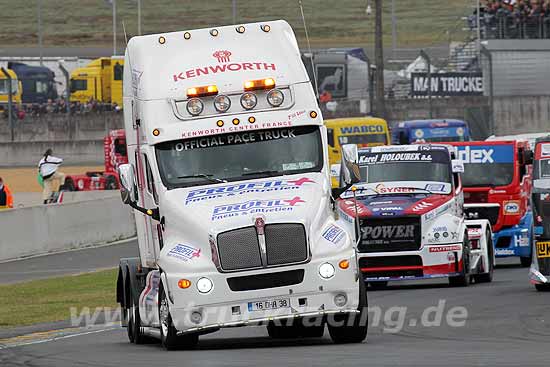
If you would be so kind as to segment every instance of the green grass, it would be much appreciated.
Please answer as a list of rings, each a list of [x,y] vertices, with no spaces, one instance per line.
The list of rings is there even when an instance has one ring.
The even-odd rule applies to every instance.
[[[102,271],[72,276],[67,276],[0,286],[0,329],[4,328],[65,320],[70,318],[70,307],[76,307],[78,316],[84,307],[89,307],[92,313],[98,307],[117,307],[115,300],[117,269]]]
[[[105,0],[43,0],[44,46],[101,46],[108,47],[112,45],[112,9]],[[461,41],[465,36],[460,29],[465,25],[459,18],[472,12],[473,0],[395,0],[396,8],[398,48],[439,45],[452,39]],[[374,16],[364,13],[368,1],[373,7],[373,0],[302,0],[312,47],[353,45],[373,46]],[[232,0],[142,0],[142,33],[153,33],[207,27],[232,23]],[[0,7],[5,10],[0,25],[0,47],[34,45],[38,43],[35,1],[0,0]],[[304,46],[304,31],[297,0],[238,0],[238,22],[248,22],[283,18],[290,22],[295,29],[300,42]],[[123,43],[122,28],[123,19],[129,36],[137,34],[137,0],[117,0],[119,39],[119,44]],[[383,0],[385,44],[391,45],[390,0]]]

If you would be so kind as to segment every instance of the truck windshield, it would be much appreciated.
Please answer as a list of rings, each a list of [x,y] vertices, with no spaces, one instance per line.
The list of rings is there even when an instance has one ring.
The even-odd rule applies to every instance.
[[[497,186],[505,186],[511,184],[514,176],[514,167],[513,163],[496,163],[490,164],[474,163],[464,164],[465,169],[462,175],[462,182],[464,187]]]
[[[546,160],[540,160],[539,162],[540,174],[540,178],[550,178],[550,160],[548,159],[544,159]]]
[[[71,91],[72,92],[74,92],[87,89],[87,80],[85,79],[73,79],[70,81]]]
[[[209,136],[161,143],[156,146],[156,152],[159,169],[162,180],[167,188],[183,187],[209,184],[214,182],[243,180],[248,179],[311,172],[319,172],[323,165],[323,153],[319,126],[302,126],[304,127],[259,130]]]
[[[430,151],[426,152],[411,152],[383,153],[370,153],[361,157],[360,162],[368,163],[360,166],[361,173],[361,177],[366,178],[366,183],[390,182],[399,181],[425,181],[451,183],[450,157],[447,151]]]
[[[344,135],[339,137],[339,145],[352,144],[356,144],[360,146],[366,146],[387,145],[388,143],[387,139],[386,134],[366,134],[362,135]]]

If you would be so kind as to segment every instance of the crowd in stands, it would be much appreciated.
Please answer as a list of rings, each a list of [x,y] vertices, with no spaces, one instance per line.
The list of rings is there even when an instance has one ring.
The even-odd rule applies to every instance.
[[[30,104],[13,104],[13,116],[17,119],[23,119],[27,116],[38,117],[49,114],[67,114],[67,103],[65,98],[59,98],[54,100],[50,99],[45,103],[40,104],[36,103]],[[111,104],[101,103],[94,100],[90,100],[86,103],[74,102],[70,102],[70,114],[80,114],[110,112],[117,112],[121,111],[121,107],[116,104]],[[2,113],[0,113],[0,117],[7,118],[8,116],[8,111],[7,106],[4,106]]]
[[[550,38],[550,0],[486,0],[480,9],[480,24],[483,38]],[[469,26],[473,29],[477,28],[476,11],[469,19]]]

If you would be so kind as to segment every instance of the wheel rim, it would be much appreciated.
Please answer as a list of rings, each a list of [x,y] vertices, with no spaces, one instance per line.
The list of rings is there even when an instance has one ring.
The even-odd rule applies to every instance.
[[[160,306],[159,313],[162,334],[166,336],[168,333],[168,319],[169,313],[168,306],[166,300],[167,299],[162,299]]]

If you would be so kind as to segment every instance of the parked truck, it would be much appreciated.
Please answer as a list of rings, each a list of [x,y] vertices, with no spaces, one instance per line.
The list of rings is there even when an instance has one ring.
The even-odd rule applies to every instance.
[[[116,294],[123,311],[130,342],[141,343],[146,335],[158,336],[166,349],[194,346],[200,336],[222,328],[264,324],[272,338],[291,336],[321,336],[326,325],[334,342],[360,342],[366,338],[366,290],[359,276],[353,238],[334,210],[331,195],[326,132],[313,89],[301,60],[293,30],[284,20],[134,37],[129,41],[125,56],[124,113],[129,163],[119,167],[122,201],[132,207],[135,215],[140,257],[120,259]]]
[[[55,82],[55,75],[53,71],[46,67],[40,66],[29,65],[17,62],[8,62],[8,68],[15,72],[22,86],[22,90],[21,99],[22,103],[29,104],[35,103],[40,104],[45,103],[49,100],[54,100],[58,98],[57,90]]]
[[[70,83],[70,102],[86,103],[92,101],[119,106],[122,107],[122,91],[124,67],[124,58],[115,56],[111,57],[103,57],[94,60],[84,67],[78,68],[71,72]]]
[[[8,109],[9,98],[10,84],[10,77],[11,79],[11,85],[12,103],[14,107],[21,104],[21,98],[22,88],[21,83],[18,79],[14,71],[9,69],[4,69],[8,76],[5,75],[4,71],[0,70],[0,111],[6,112]]]
[[[384,146],[361,149],[348,145],[344,146],[344,156],[347,149],[359,164],[361,182],[346,192],[337,203],[341,216],[357,227],[359,266],[365,281],[375,288],[385,287],[389,281],[448,278],[451,286],[468,286],[473,279],[477,282],[492,282],[494,263],[491,239],[492,234],[490,223],[486,219],[470,220],[464,216],[463,203],[463,190],[460,177],[463,167],[456,159],[454,149],[444,146],[423,144],[402,146]]]
[[[78,175],[67,175],[63,189],[65,191],[83,191],[106,190],[111,190],[118,189],[120,185],[119,176],[117,170],[120,165],[128,163],[128,157],[127,152],[125,131],[122,129],[110,131],[108,135],[104,138],[104,159],[105,171],[93,171]]]
[[[511,140],[507,141],[491,141],[452,143],[458,150],[459,158],[464,162],[465,170],[463,177],[465,208],[468,219],[486,219],[490,221],[494,232],[493,239],[496,257],[506,257],[515,256],[520,257],[521,264],[526,267],[531,264],[532,246],[534,240],[533,217],[530,207],[530,200],[532,185],[532,152],[527,141],[521,140]]]
[[[533,259],[529,274],[530,281],[535,286],[538,291],[550,291],[550,135],[536,139],[534,144],[533,183],[532,206],[536,232],[536,241],[533,242]]]

